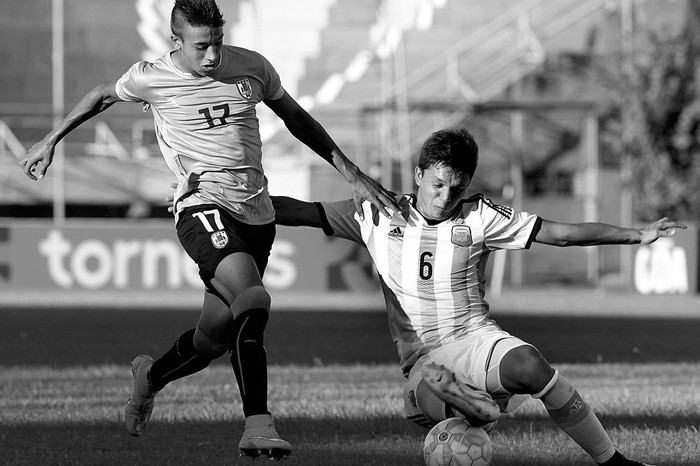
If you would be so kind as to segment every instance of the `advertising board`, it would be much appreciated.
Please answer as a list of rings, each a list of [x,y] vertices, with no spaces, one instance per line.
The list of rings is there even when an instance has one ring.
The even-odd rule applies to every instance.
[[[154,221],[105,220],[101,221],[70,221],[60,228],[49,221],[28,221],[15,220],[0,223],[0,293],[11,291],[27,295],[55,292],[108,293],[126,297],[145,292],[193,291],[199,297],[203,287],[196,266],[180,246],[171,222],[166,220]],[[327,237],[315,229],[278,227],[276,239],[263,281],[271,292],[289,292],[321,295],[331,292],[377,293],[378,283],[369,256],[364,248],[351,242]],[[631,280],[633,289],[642,294],[697,294],[700,290],[698,280],[700,234],[696,225],[686,230],[679,230],[676,236],[635,248]]]
[[[700,292],[700,284],[698,275],[700,250],[700,231],[697,225],[691,225],[685,230],[677,230],[675,237],[661,238],[649,245],[638,246],[635,251],[632,278],[634,289],[641,294],[694,294]]]
[[[68,222],[64,227],[56,227],[50,222],[15,222],[0,224],[0,290],[65,291],[134,291],[203,290],[197,267],[180,246],[171,221],[115,221],[82,221]],[[319,231],[311,229],[279,227],[264,279],[266,286],[272,291],[353,291],[376,290],[377,286],[367,254],[362,248],[350,242],[328,238]]]

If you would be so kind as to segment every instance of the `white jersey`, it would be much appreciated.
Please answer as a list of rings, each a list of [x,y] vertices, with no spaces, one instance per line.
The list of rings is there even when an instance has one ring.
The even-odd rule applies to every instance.
[[[255,106],[264,99],[276,100],[284,95],[278,74],[267,60],[258,53],[238,47],[224,45],[221,50],[221,61],[210,76],[197,77],[179,70],[172,61],[173,50],[152,63],[144,61],[135,64],[116,82],[115,91],[121,100],[148,103],[153,113],[157,140],[168,167],[176,174],[179,183],[174,202],[176,214],[187,206],[214,203],[230,211],[239,220],[251,224],[266,224],[275,219],[262,166],[262,146]]]
[[[401,210],[388,219],[382,215],[367,201],[363,202],[364,220],[360,220],[351,201],[321,203],[326,216],[324,231],[328,234],[362,243],[367,247],[380,278],[388,312],[390,332],[398,348],[402,370],[407,373],[419,357],[433,349],[460,338],[481,328],[496,325],[489,317],[489,306],[485,298],[486,265],[489,252],[499,249],[522,249],[530,246],[539,217],[490,202],[480,194],[462,201],[454,217],[431,226],[415,208],[415,196],[405,194],[399,202]]]

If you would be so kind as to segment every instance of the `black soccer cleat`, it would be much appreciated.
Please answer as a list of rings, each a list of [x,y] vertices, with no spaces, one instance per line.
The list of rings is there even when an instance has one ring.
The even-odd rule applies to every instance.
[[[246,457],[250,458],[254,460],[262,456],[266,456],[269,460],[276,460],[278,461],[287,458],[291,452],[291,449],[282,449],[276,448],[264,449],[260,449],[240,448],[239,453],[239,457]]]
[[[654,466],[654,465],[638,462],[627,458],[618,451],[615,451],[614,455],[606,462],[599,464],[606,466]]]

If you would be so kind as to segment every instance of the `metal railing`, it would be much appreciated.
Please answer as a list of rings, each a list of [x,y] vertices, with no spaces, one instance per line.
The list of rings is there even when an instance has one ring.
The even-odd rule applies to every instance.
[[[0,158],[4,158],[10,155],[18,160],[23,158],[26,154],[27,151],[17,138],[11,129],[5,121],[0,120]]]
[[[421,107],[421,103],[430,103],[434,108],[444,103],[445,109],[442,118],[426,118],[420,115],[412,116],[410,128],[410,147],[401,152],[409,154],[429,134],[442,126],[449,126],[458,123],[465,115],[464,110],[454,110],[456,100],[463,102],[466,109],[472,103],[489,101],[542,65],[546,57],[544,43],[568,28],[604,7],[606,0],[556,0],[524,0],[482,26],[422,66],[395,82],[387,98],[380,106],[391,107],[396,100],[407,94],[411,96],[410,108]]]

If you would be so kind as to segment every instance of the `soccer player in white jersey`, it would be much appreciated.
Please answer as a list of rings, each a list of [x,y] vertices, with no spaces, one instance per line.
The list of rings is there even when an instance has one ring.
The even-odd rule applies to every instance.
[[[322,127],[286,93],[273,66],[259,53],[223,44],[223,16],[214,0],[176,0],[171,17],[173,50],[153,62],[139,61],[115,82],[98,85],[81,99],[54,131],[32,147],[20,164],[27,176],[33,180],[42,179],[52,161],[56,144],[79,125],[118,102],[137,102],[152,110],[158,143],[167,164],[178,179],[173,208],[178,236],[184,248],[197,263],[206,289],[203,307],[197,326],[179,337],[173,347],[155,362],[147,355],[138,356],[132,363],[134,381],[133,392],[125,411],[126,427],[131,435],[140,436],[152,413],[155,394],[170,382],[203,369],[212,361],[228,351],[242,397],[245,420],[245,430],[239,445],[241,452],[252,456],[284,457],[290,453],[292,447],[277,435],[267,403],[267,364],[263,335],[270,311],[270,297],[261,280],[275,234],[275,216],[262,166],[261,141],[255,107],[262,101],[283,120],[290,132],[336,168],[350,184],[359,210],[362,200],[368,200],[387,215],[387,209],[397,206],[393,195],[359,170],[341,151]]]
[[[502,330],[490,316],[485,294],[485,269],[489,252],[500,249],[526,249],[534,242],[558,246],[612,244],[648,244],[660,237],[674,235],[674,228],[686,228],[681,224],[664,218],[640,230],[597,223],[559,223],[493,203],[480,194],[463,199],[477,166],[479,146],[465,129],[449,129],[434,133],[423,145],[415,172],[417,194],[404,194],[391,218],[385,218],[370,204],[364,203],[364,218],[356,214],[350,201],[311,203],[285,197],[272,197],[279,225],[321,227],[326,234],[350,240],[366,246],[378,273],[387,306],[390,332],[397,346],[404,376],[408,379],[404,391],[406,414],[409,419],[427,427],[459,413],[473,424],[492,429],[500,413],[511,412],[529,396],[541,400],[552,419],[598,463],[609,465],[640,465],[617,451],[591,408],[566,378],[550,366],[535,347]]]

